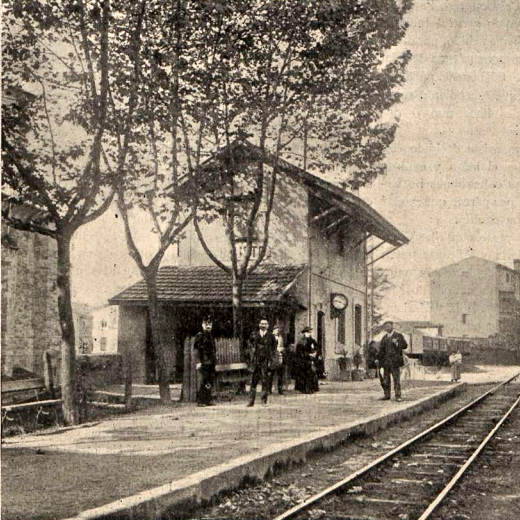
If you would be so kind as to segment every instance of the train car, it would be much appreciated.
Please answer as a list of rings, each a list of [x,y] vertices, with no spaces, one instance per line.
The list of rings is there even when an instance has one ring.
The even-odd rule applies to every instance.
[[[434,365],[441,366],[449,364],[449,355],[459,349],[464,356],[470,355],[471,347],[471,340],[460,338],[448,338],[423,335],[421,336],[422,343],[419,347],[418,340],[415,345],[416,351],[422,350],[422,355],[420,357],[425,365]]]

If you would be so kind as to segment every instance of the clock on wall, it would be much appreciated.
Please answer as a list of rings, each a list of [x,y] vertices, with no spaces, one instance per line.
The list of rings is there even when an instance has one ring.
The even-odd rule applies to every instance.
[[[348,301],[347,297],[343,294],[339,293],[331,293],[331,316],[334,317],[338,315],[345,310],[348,305]]]

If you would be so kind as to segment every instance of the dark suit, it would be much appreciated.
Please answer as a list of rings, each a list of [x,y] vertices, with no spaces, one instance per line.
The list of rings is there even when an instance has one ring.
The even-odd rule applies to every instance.
[[[216,344],[212,334],[210,331],[202,331],[195,336],[194,347],[198,354],[199,361],[201,365],[200,371],[201,377],[201,384],[197,396],[197,400],[199,404],[209,404],[212,400],[212,390],[215,378],[216,354]]]
[[[263,337],[259,331],[255,331],[252,335],[249,341],[249,359],[250,369],[252,373],[251,380],[250,404],[254,404],[257,386],[260,381],[262,382],[262,401],[266,404],[269,387],[269,376],[273,357],[276,351],[276,341],[272,333],[266,331]]]
[[[377,358],[381,367],[384,369],[383,380],[383,386],[385,397],[390,399],[391,393],[391,378],[393,379],[396,400],[401,398],[400,370],[404,363],[402,351],[408,346],[402,334],[394,330],[392,335],[386,334],[381,341],[381,347]]]

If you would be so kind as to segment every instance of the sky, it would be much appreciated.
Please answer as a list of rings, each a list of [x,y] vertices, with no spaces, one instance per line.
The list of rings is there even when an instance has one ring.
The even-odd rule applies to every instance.
[[[396,108],[400,121],[396,139],[387,152],[388,173],[368,188],[363,188],[359,195],[410,238],[410,243],[376,264],[388,270],[394,286],[385,299],[384,310],[388,317],[403,319],[429,319],[429,272],[472,255],[489,259],[512,267],[512,258],[520,258],[520,114],[520,4],[517,0],[415,0],[415,5],[408,17],[410,27],[402,46],[411,50],[413,57],[408,69],[402,101]],[[105,216],[79,230],[73,242],[73,299],[98,306],[140,277],[127,252],[122,224],[115,211],[109,211]],[[140,241],[150,240],[149,225],[143,222],[138,225]]]

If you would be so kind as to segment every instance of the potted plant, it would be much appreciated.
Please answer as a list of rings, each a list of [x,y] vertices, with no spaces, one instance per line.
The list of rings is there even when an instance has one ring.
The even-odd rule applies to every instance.
[[[339,367],[338,378],[341,381],[351,381],[351,360],[347,351],[344,347],[340,350],[337,360],[338,366]]]
[[[363,381],[364,377],[364,371],[360,367],[363,362],[363,356],[361,351],[361,347],[357,347],[354,353],[353,358],[353,364],[355,368],[352,372],[352,381]]]

